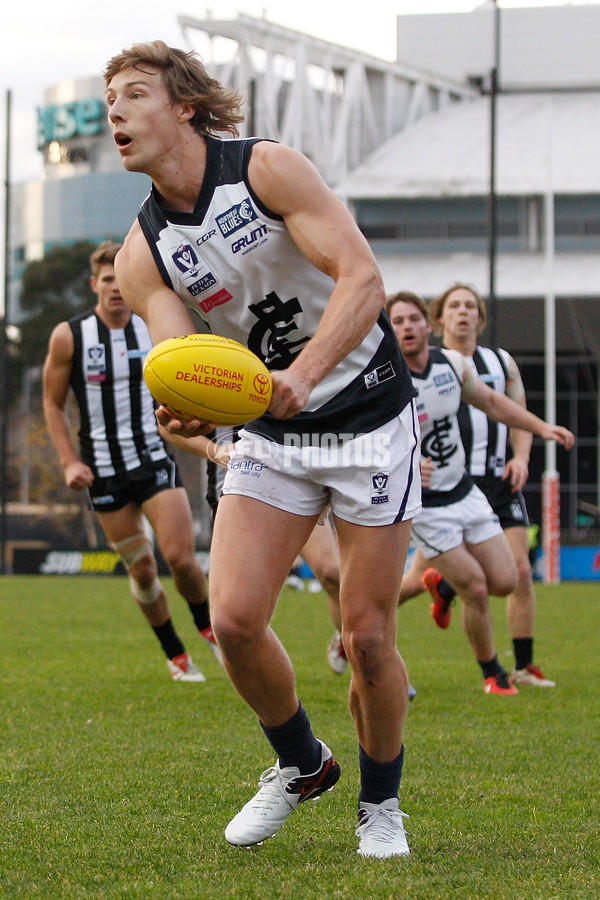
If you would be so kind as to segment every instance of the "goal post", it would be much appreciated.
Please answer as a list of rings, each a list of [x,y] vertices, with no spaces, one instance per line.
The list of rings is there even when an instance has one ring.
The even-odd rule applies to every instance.
[[[543,583],[548,584],[558,584],[560,580],[560,477],[556,470],[544,472],[542,480],[542,538],[543,560]]]

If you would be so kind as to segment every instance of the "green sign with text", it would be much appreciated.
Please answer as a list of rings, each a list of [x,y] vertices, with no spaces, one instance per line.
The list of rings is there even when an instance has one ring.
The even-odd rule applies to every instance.
[[[37,110],[38,116],[38,139],[37,146],[40,150],[53,141],[61,142],[79,136],[90,136],[98,134],[102,131],[105,115],[105,108],[103,102],[99,99],[90,97],[79,101],[74,101],[60,105],[53,105]]]

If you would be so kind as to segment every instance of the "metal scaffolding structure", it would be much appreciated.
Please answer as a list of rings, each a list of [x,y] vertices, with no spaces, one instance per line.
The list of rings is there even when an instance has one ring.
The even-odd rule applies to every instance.
[[[187,16],[177,17],[186,41],[191,46],[190,32],[201,31],[209,37],[209,53],[205,61],[207,66],[224,83],[236,88],[246,100],[246,120],[240,130],[243,137],[254,134],[280,141],[299,150],[311,159],[327,182],[333,187],[385,141],[422,117],[450,103],[478,96],[475,89],[398,62],[390,62],[260,19],[241,14],[236,20],[197,19]],[[218,39],[228,39],[223,58],[217,59],[215,52]]]

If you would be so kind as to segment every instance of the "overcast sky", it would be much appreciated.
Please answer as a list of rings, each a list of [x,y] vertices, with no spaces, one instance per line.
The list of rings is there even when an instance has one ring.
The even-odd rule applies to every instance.
[[[79,0],[31,0],[22,4],[14,0],[4,4],[1,19],[2,51],[0,62],[2,169],[4,174],[6,91],[11,90],[11,181],[16,182],[41,177],[41,156],[36,149],[36,106],[43,106],[45,90],[65,79],[99,75],[108,59],[125,47],[141,40],[163,39],[172,46],[186,46],[177,19],[180,14],[203,19],[212,8],[212,18],[230,19],[242,12],[302,31],[388,59],[396,58],[396,16],[403,13],[466,12],[480,5],[481,0],[369,0],[356,14],[347,0],[223,0],[201,5],[191,0],[103,0],[95,4]],[[562,0],[500,0],[500,6],[555,5]],[[190,32],[197,50],[202,54],[206,45],[200,32]]]

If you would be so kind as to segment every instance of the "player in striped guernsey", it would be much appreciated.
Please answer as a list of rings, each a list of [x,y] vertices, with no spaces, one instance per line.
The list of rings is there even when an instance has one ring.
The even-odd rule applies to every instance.
[[[512,680],[520,686],[555,687],[555,682],[547,678],[533,660],[536,599],[529,554],[528,515],[522,491],[528,477],[532,434],[516,428],[508,429],[504,425],[494,423],[481,411],[463,403],[459,411],[459,423],[467,460],[467,469],[478,486],[482,489],[499,518],[516,561],[518,574],[518,585],[507,597],[506,610],[515,658]],[[434,331],[442,336],[444,345],[463,354],[482,380],[526,408],[525,392],[519,370],[514,360],[505,350],[480,346],[476,341],[485,328],[487,317],[485,302],[474,287],[458,282],[430,304],[430,314]],[[454,590],[433,568],[423,575],[434,596],[433,610],[444,625],[449,622]]]
[[[458,413],[461,401],[475,406],[496,421],[512,427],[518,427],[570,447],[574,439],[570,431],[559,426],[551,426],[502,394],[489,388],[475,373],[463,355],[456,351],[429,347],[430,326],[427,306],[421,298],[409,292],[402,292],[388,299],[387,308],[401,348],[407,360],[418,395],[417,407],[421,429],[421,451],[423,463],[423,510],[414,518],[412,534],[417,550],[412,565],[402,580],[401,603],[422,592],[423,559],[431,561],[457,588],[461,598],[463,627],[482,671],[486,694],[518,694],[498,660],[494,643],[488,593],[506,595],[516,586],[517,572],[511,550],[497,517],[484,496],[465,469],[465,454],[460,435]]]
[[[206,680],[193,662],[172,624],[167,596],[159,580],[153,547],[144,530],[144,517],[150,522],[178,589],[188,604],[198,629],[218,657],[219,653],[210,624],[206,580],[195,555],[192,515],[187,495],[180,481],[177,468],[158,432],[153,400],[143,378],[143,359],[152,346],[146,324],[125,305],[115,279],[114,261],[121,244],[108,241],[100,245],[91,256],[91,286],[98,299],[95,308],[57,326],[52,333],[44,368],[44,409],[49,432],[57,450],[68,487],[86,491],[108,540],[129,571],[131,592],[162,645],[173,680],[195,682]],[[74,393],[79,412],[79,454],[72,442],[66,407],[70,387]]]
[[[358,835],[361,855],[388,857],[409,854],[398,799],[403,757],[402,737],[408,690],[406,671],[396,647],[396,604],[413,516],[421,505],[413,386],[383,308],[386,294],[374,257],[349,212],[302,154],[273,141],[216,137],[222,131],[236,136],[242,98],[210,77],[195,55],[156,42],[132,46],[108,62],[104,72],[110,123],[125,169],[149,174],[153,187],[117,258],[117,275],[126,300],[147,321],[153,342],[195,331],[191,310],[200,314],[214,332],[243,342],[268,365],[275,385],[268,413],[242,430],[226,475],[211,547],[211,599],[214,627],[232,683],[257,716],[278,759],[262,776],[258,793],[226,827],[225,838],[235,845],[251,845],[273,836],[300,802],[333,786],[341,772],[329,749],[315,737],[297,694],[291,661],[269,625],[279,592],[296,557],[328,503],[334,514],[341,559],[340,601],[346,652],[351,665],[350,706],[357,729],[361,780]],[[169,429],[189,437],[210,430],[211,423],[178,423],[159,410],[159,420]]]

